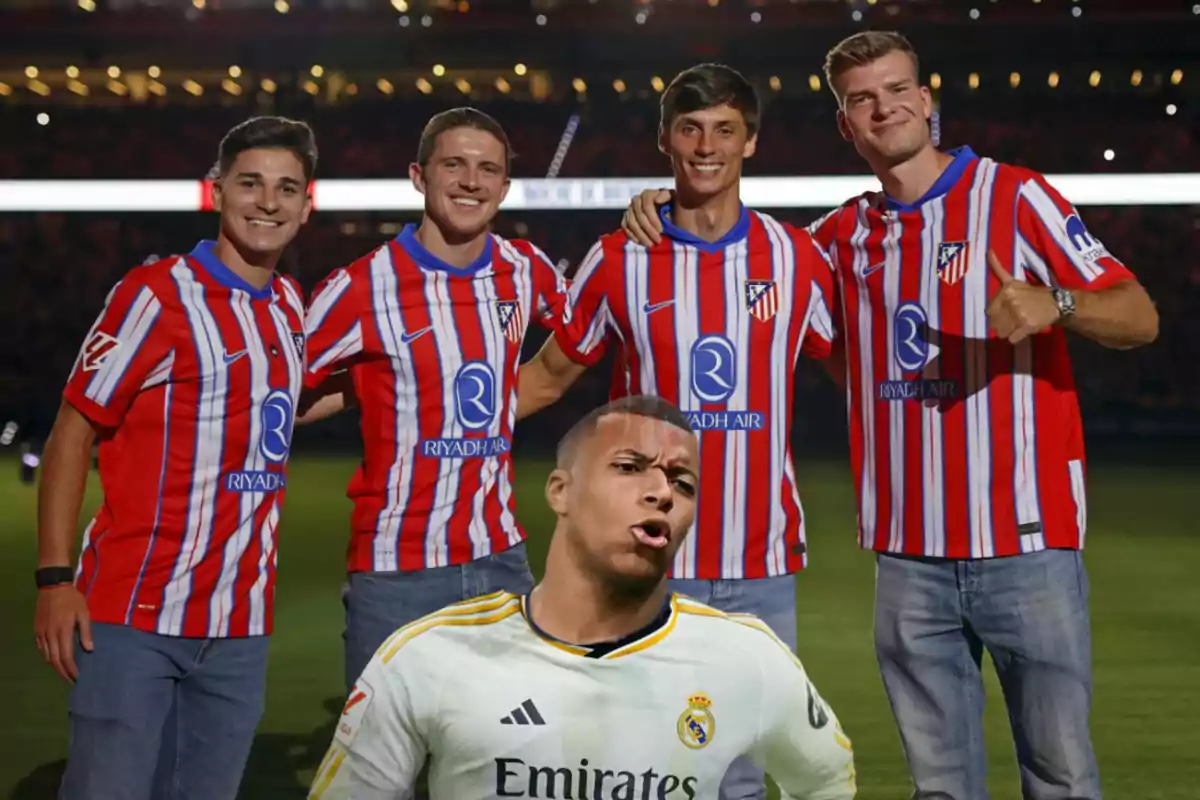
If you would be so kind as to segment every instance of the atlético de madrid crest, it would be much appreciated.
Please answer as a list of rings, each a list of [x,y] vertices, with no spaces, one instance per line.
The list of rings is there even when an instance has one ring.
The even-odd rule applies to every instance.
[[[948,285],[954,285],[962,279],[969,267],[970,250],[969,243],[964,241],[944,242],[939,244],[937,254],[937,267],[939,278]]]
[[[524,328],[519,301],[513,300],[505,300],[496,302],[496,306],[499,323],[504,331],[505,337],[511,342],[518,345],[522,343]]]
[[[745,285],[745,294],[746,306],[749,313],[761,322],[768,322],[778,312],[778,294],[775,281],[759,280],[746,280]]]

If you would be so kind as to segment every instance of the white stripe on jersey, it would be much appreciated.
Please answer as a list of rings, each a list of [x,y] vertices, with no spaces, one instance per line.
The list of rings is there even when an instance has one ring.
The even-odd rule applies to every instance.
[[[259,412],[270,391],[269,376],[270,364],[261,337],[258,333],[254,310],[248,295],[239,292],[232,295],[230,304],[244,340],[251,373],[250,388],[251,396],[248,411],[249,436],[246,457],[242,466],[243,471],[258,472],[265,470],[266,462],[259,446],[262,435],[262,420]],[[213,637],[227,637],[234,601],[234,591],[240,565],[240,558],[252,540],[255,512],[265,493],[258,491],[240,492],[238,526],[225,544],[219,577],[210,600],[208,636]]]
[[[1027,268],[1033,272],[1044,286],[1058,286],[1057,281],[1039,251],[1027,241],[1023,235],[1018,231],[1016,235],[1018,242],[1018,258],[1013,261],[1014,268]]]
[[[413,464],[408,455],[418,441],[415,376],[409,365],[408,347],[401,342],[404,329],[398,303],[398,282],[389,246],[377,249],[370,262],[370,274],[374,320],[384,350],[391,358],[394,380],[396,446],[387,479],[387,502],[378,514],[373,545],[374,569],[378,571],[395,571],[399,569],[399,554],[397,546],[402,519],[412,488]],[[308,330],[316,330],[311,323]]]
[[[1033,338],[1026,338],[1013,347],[1012,377],[1014,477],[1015,515],[1017,526],[1040,521],[1041,515],[1036,454],[1036,416],[1033,373]],[[1015,230],[1010,270],[1017,281],[1026,281],[1026,262],[1022,257],[1023,237]],[[1044,549],[1044,535],[1036,534],[1032,540],[1023,535],[1018,537],[1018,546],[1025,552],[1031,552],[1029,548]]]
[[[860,333],[860,380],[865,401],[861,403],[860,413],[862,417],[862,450],[863,466],[860,493],[861,498],[859,520],[863,548],[874,548],[877,534],[877,505],[876,428],[875,419],[876,405],[874,392],[875,382],[873,315],[870,303],[870,292],[862,272],[869,267],[869,254],[865,245],[871,232],[867,214],[869,208],[868,199],[859,200],[856,212],[856,226],[851,238],[853,257],[853,276],[858,285],[858,325]]]
[[[945,511],[946,501],[944,466],[944,441],[943,416],[939,407],[934,404],[922,403],[921,408],[922,432],[922,487],[924,530],[924,553],[935,556],[944,557],[946,550]],[[927,315],[929,329],[933,331],[942,330],[941,288],[943,284],[938,272],[938,245],[945,240],[945,196],[922,206],[920,303]],[[936,342],[930,342],[925,376],[936,382],[941,377],[940,348]]]
[[[724,333],[739,356],[735,360],[735,388],[725,404],[730,408],[750,409],[749,396],[749,326],[751,318],[746,308],[744,286],[748,273],[748,236],[725,247],[723,258],[723,296],[726,304]],[[724,497],[721,533],[721,574],[730,580],[744,577],[745,540],[748,533],[746,526],[746,490],[748,458],[745,431],[725,433]]]
[[[688,309],[700,307],[696,277],[699,270],[698,252],[677,242],[672,242],[672,283],[674,303],[673,307],[676,342],[695,342],[699,337],[698,317],[684,312]],[[682,579],[694,578],[697,573],[697,541],[694,523],[676,555],[671,574]],[[680,349],[676,356],[678,374],[680,406],[683,411],[698,410],[698,400],[694,397],[691,356]],[[702,437],[698,437],[698,454],[703,452]],[[631,325],[634,309],[630,307]]]
[[[1085,282],[1090,283],[1103,273],[1103,269],[1095,263],[1077,257],[1078,251],[1066,232],[1065,221],[1066,217],[1040,183],[1033,179],[1022,184],[1020,193],[1027,201],[1055,242]]]
[[[604,340],[611,326],[611,315],[608,298],[607,286],[603,285],[605,276],[604,270],[597,272],[604,259],[603,241],[597,241],[585,256],[576,273],[569,290],[569,299],[563,312],[563,324],[569,323],[573,315],[575,300],[590,280],[599,280],[602,284],[596,291],[600,292],[603,298],[593,317],[592,322],[580,346],[581,352],[589,353]]]
[[[890,550],[896,551],[903,548],[904,534],[904,510],[903,501],[905,489],[905,420],[903,404],[894,404],[889,410],[889,453],[891,482],[888,541]],[[883,279],[884,285],[884,307],[890,318],[900,306],[903,256],[900,244],[904,230],[898,215],[894,213],[885,214],[886,226],[885,234],[881,244],[884,257]],[[895,339],[896,329],[895,324],[886,324],[886,381],[904,381],[903,371],[894,355],[899,350]]]
[[[160,524],[170,445],[170,418],[171,402],[174,384],[167,382],[163,397],[163,417],[164,421],[163,436],[156,504],[152,531],[147,543],[143,559],[133,590],[130,594],[125,617],[125,624],[130,624],[140,590],[140,586],[156,540]]]
[[[173,348],[150,372],[144,380],[141,386],[142,391],[148,389],[163,383],[168,380],[174,365],[175,353]]]
[[[771,486],[782,487],[784,478],[792,488],[792,498],[800,514],[800,531],[804,533],[804,514],[795,479],[793,459],[787,457],[791,430],[787,426],[787,392],[793,382],[804,334],[813,316],[813,309],[819,306],[817,281],[812,281],[813,292],[800,329],[800,339],[789,363],[787,356],[796,287],[796,253],[793,239],[775,219],[760,213],[759,217],[772,247],[772,277],[777,286],[778,306],[771,347],[770,407],[783,412],[771,414],[769,482]],[[783,574],[786,570],[786,522],[780,501],[769,503],[766,557],[769,574]],[[802,557],[802,563],[808,562],[806,552]],[[778,474],[781,463],[784,475]]]
[[[251,635],[262,635],[265,631],[266,607],[266,588],[269,572],[277,563],[276,532],[280,516],[280,504],[277,496],[259,530],[259,536],[262,547],[258,564],[258,575],[250,590],[250,606],[248,627]]]
[[[336,271],[328,280],[320,294],[314,298],[306,316],[305,323],[306,330],[310,332],[316,331],[323,323],[326,317],[342,296],[351,286],[351,277],[345,267]]]
[[[139,352],[147,336],[161,312],[161,303],[149,287],[142,287],[131,306],[115,336],[121,345],[105,359],[89,381],[85,393],[86,397],[101,406],[107,406],[114,391],[118,388],[125,373]],[[85,349],[91,338],[90,334],[85,343]]]
[[[971,244],[968,269],[962,279],[964,316],[963,334],[966,345],[965,384],[965,402],[967,429],[967,457],[968,511],[971,535],[971,558],[994,556],[991,492],[992,465],[990,417],[990,390],[988,386],[987,343],[989,328],[987,317],[989,268],[986,255],[990,245],[990,221],[996,162],[981,158],[969,193],[967,239]]]
[[[642,393],[648,395],[660,394],[656,371],[656,362],[649,332],[649,319],[644,307],[650,302],[649,283],[649,259],[647,250],[630,240],[624,246],[624,266],[625,292],[628,316],[633,340],[632,347],[637,356]],[[679,303],[676,299],[674,312],[679,313]]]
[[[82,573],[82,568],[84,557],[87,553],[88,549],[91,545],[91,535],[96,523],[96,519],[94,516],[91,521],[86,526],[82,536],[80,554],[74,574],[77,580]]]
[[[1086,485],[1082,459],[1073,459],[1068,462],[1072,495],[1076,508],[1076,521],[1079,531],[1081,549],[1085,538],[1087,523],[1087,508]]]
[[[458,419],[454,377],[464,362],[460,338],[456,326],[449,290],[447,272],[423,270],[426,302],[432,326],[428,336],[434,337],[442,375],[442,407],[445,411],[441,436],[447,438],[461,438],[465,430]],[[458,496],[461,472],[457,459],[440,459],[437,468],[439,473],[434,494],[434,506],[430,512],[425,535],[425,564],[430,568],[449,565],[448,530],[454,511],[453,504]]]
[[[526,331],[531,324],[534,314],[541,313],[536,306],[543,298],[537,296],[533,278],[535,265],[508,241],[500,237],[494,237],[505,257],[514,263],[528,268],[514,270],[513,277],[520,307],[528,310],[525,315]],[[500,520],[510,545],[520,544],[521,537],[516,520],[511,510],[513,487],[508,472],[499,468],[499,459],[487,459],[486,468],[495,472],[499,483],[498,500],[502,508]],[[519,356],[512,364],[506,426],[509,431],[514,431],[516,426],[518,377],[520,362]],[[491,315],[492,327],[484,326],[485,334],[495,339],[499,353],[504,349],[504,332],[497,315]],[[488,490],[490,483],[485,483],[479,495],[481,501],[472,521],[472,526],[478,525],[482,531],[482,539],[487,540],[487,531],[483,530],[482,501]],[[494,281],[484,284],[485,291],[493,303],[499,295]],[[553,269],[552,265],[542,252],[535,247],[535,251]],[[561,275],[555,270],[558,282],[562,283]]]
[[[180,635],[188,596],[191,590],[192,566],[199,554],[206,551],[211,536],[219,488],[221,455],[224,443],[225,402],[228,391],[227,369],[223,361],[224,344],[217,324],[206,304],[204,285],[197,281],[192,269],[181,259],[171,269],[194,340],[199,370],[196,441],[184,539],[169,582],[165,588],[156,631],[165,635]]]

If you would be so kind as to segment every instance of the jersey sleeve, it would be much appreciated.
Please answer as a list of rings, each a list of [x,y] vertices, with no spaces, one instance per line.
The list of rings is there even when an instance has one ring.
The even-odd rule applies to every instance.
[[[1018,206],[1016,216],[1018,256],[1026,269],[1034,273],[1042,284],[1070,289],[1102,289],[1133,277],[1129,269],[1106,249],[1101,241],[1088,231],[1076,208],[1040,175],[1034,175],[1023,183],[1017,197]]]
[[[798,658],[761,623],[757,623],[772,640],[760,662],[764,680],[761,715],[764,725],[756,745],[756,760],[778,785],[784,800],[848,800],[856,795],[856,776],[851,742],[842,731],[839,720],[812,683]]]
[[[559,325],[567,297],[568,282],[560,271],[541,249],[526,241],[520,240],[513,243],[530,261],[533,297],[532,310],[532,321],[553,332]]]
[[[386,644],[373,658],[352,690],[337,722],[333,740],[315,776],[309,796],[310,800],[390,800],[401,797],[410,797],[428,753],[426,730],[430,716],[422,706],[429,694],[417,685],[419,669],[410,664],[385,663]]]
[[[828,357],[839,335],[838,312],[840,305],[837,295],[834,267],[828,255],[809,234],[802,234],[798,244],[799,256],[805,262],[797,272],[801,275],[807,273],[811,274],[808,315],[808,323],[801,346],[801,353],[808,357],[819,359]]]
[[[169,328],[163,320],[164,310],[160,299],[149,285],[134,273],[117,283],[108,296],[103,309],[91,328],[78,354],[64,392],[64,399],[94,423],[103,427],[114,428],[120,425],[138,393],[168,379],[173,364],[174,344]]]
[[[606,349],[612,320],[606,287],[604,247],[602,240],[594,244],[587,254],[567,290],[560,323],[555,330],[556,341],[567,356],[578,363],[591,366],[601,359]]]
[[[307,366],[305,374],[305,386],[315,388],[344,362],[362,352],[363,343],[361,295],[353,274],[349,269],[339,268],[326,277],[315,289],[306,313]]]

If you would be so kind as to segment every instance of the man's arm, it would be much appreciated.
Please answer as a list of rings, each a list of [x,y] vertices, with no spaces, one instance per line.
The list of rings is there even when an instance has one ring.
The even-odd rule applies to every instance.
[[[765,725],[753,755],[780,788],[783,800],[848,800],[856,796],[856,777],[852,744],[842,730],[838,718],[817,691],[800,662],[787,647],[763,626],[763,632],[774,641],[768,645],[760,662],[763,673],[762,715]]]
[[[362,313],[360,292],[349,269],[339,268],[330,273],[315,289],[306,314],[306,343],[307,365],[296,424],[309,424],[331,416],[353,406],[357,401],[351,376],[343,367],[350,360],[362,353],[364,346],[361,319]]]
[[[411,797],[429,751],[424,729],[424,715],[417,707],[422,701],[423,693],[409,686],[415,671],[395,664],[386,665],[378,652],[351,691],[337,724],[333,741],[316,774],[309,795],[310,800],[391,800]]]
[[[78,521],[84,496],[96,432],[91,422],[65,400],[61,405],[43,453],[38,492],[37,516],[38,568],[69,568],[72,563]],[[78,678],[78,670],[74,657],[74,638],[77,627],[83,648],[90,652],[93,648],[90,620],[86,600],[71,581],[39,589],[35,613],[35,636],[44,658],[60,676],[72,684]]]
[[[836,273],[834,265],[826,250],[816,238],[811,228],[794,236],[798,255],[797,272],[802,275],[806,271],[812,274],[809,321],[801,350],[806,357],[817,359],[839,389],[844,391],[846,387],[846,369],[843,326]]]
[[[565,353],[555,337],[551,336],[536,355],[520,366],[518,373],[518,389],[517,420],[522,419],[559,400],[570,386],[588,369],[587,365],[574,361]]]
[[[557,325],[552,336],[535,356],[521,366],[518,373],[517,419],[521,419],[557,401],[584,372],[601,358],[606,347],[611,323],[605,278],[603,241],[599,241],[590,249],[566,291]]]
[[[1024,182],[1018,195],[1016,256],[1022,268],[1033,273],[1042,285],[1038,286],[1013,277],[1014,268],[990,253],[987,260],[999,285],[988,308],[989,318],[998,335],[1015,342],[1057,323],[1107,347],[1124,349],[1148,344],[1158,337],[1159,318],[1154,303],[1129,269],[1087,230],[1076,209],[1039,175]],[[1074,313],[1063,316],[1054,289],[1067,289],[1075,306]]]

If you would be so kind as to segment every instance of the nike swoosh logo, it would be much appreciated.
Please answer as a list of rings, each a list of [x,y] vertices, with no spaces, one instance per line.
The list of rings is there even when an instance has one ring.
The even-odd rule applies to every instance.
[[[234,363],[247,354],[247,350],[243,350],[232,354],[226,351],[224,354],[224,361],[226,365]]]
[[[408,344],[431,330],[431,326],[428,326],[412,333],[403,333],[401,337],[402,343]]]
[[[653,304],[646,302],[643,307],[643,312],[647,315],[673,304],[676,301],[673,299],[668,300]]]
[[[861,274],[864,278],[877,271],[885,266],[885,262],[881,262],[874,265],[869,266],[863,270]]]

